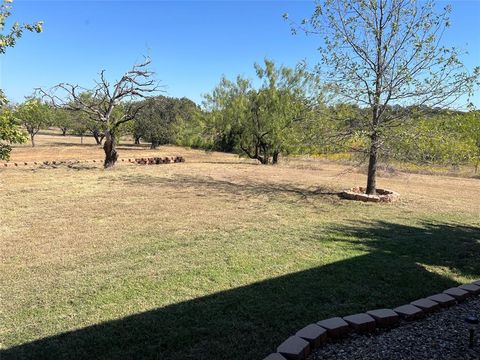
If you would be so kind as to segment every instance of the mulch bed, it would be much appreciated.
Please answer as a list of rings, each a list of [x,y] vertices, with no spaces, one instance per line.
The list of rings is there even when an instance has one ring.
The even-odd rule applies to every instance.
[[[480,359],[480,325],[477,329],[475,338],[476,342],[473,349],[469,349],[469,337],[468,326],[463,319],[470,315],[480,316],[480,297],[476,296],[460,304],[438,312],[422,320],[409,323],[403,322],[400,326],[390,330],[380,330],[364,335],[354,334],[342,340],[328,344],[318,350],[310,356],[308,360],[333,359],[340,359],[345,360],[360,359],[365,360],[372,359],[403,359],[435,359],[454,360],[461,359],[476,360]]]

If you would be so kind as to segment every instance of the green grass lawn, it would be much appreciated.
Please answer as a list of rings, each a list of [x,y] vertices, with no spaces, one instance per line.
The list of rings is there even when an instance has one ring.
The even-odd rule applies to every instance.
[[[341,200],[332,193],[363,178],[361,174],[351,173],[340,178],[330,177],[331,165],[323,165],[318,169],[289,164],[278,168],[216,162],[184,164],[151,167],[121,166],[111,172],[95,168],[70,169],[12,170],[2,172],[2,219],[0,237],[2,244],[2,309],[0,325],[2,348],[1,359],[101,359],[124,358],[193,359],[259,359],[276,349],[279,343],[305,325],[332,316],[341,316],[379,307],[393,307],[480,277],[480,229],[478,180],[431,177],[413,174],[409,178],[381,179],[385,184],[403,193],[402,201],[393,205],[366,204]],[[438,194],[431,198],[419,195],[433,183]]]

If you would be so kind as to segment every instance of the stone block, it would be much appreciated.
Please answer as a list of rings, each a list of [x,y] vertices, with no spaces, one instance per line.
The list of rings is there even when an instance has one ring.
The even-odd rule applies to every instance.
[[[439,303],[427,298],[423,298],[409,303],[421,309],[426,313],[430,313],[440,308],[441,306]]]
[[[286,360],[286,358],[279,353],[274,353],[270,354],[266,357],[265,356],[264,360]]]
[[[309,342],[312,349],[316,348],[320,346],[327,341],[327,331],[326,329],[315,324],[310,324],[298,331],[295,335]]]
[[[472,294],[475,295],[476,295],[480,294],[480,286],[473,284],[463,284],[465,285],[460,285],[459,288],[463,290],[467,291]]]
[[[399,322],[399,317],[397,313],[390,309],[377,309],[375,310],[367,311],[367,314],[371,316],[375,319],[377,326],[382,327],[388,327],[394,325]]]
[[[276,351],[285,357],[290,360],[301,360],[306,358],[310,353],[310,346],[309,342],[297,336],[291,336],[281,344],[278,347]]]
[[[350,315],[342,318],[356,331],[359,332],[365,332],[372,331],[375,329],[376,325],[375,319],[371,316],[367,314],[363,313],[359,313],[361,314]]]
[[[448,307],[453,305],[457,303],[456,302],[455,298],[451,296],[444,293],[440,293],[440,294],[433,295],[428,297],[428,299],[433,300],[431,301],[437,302],[440,306],[444,307]]]
[[[409,304],[405,305],[403,305],[393,309],[400,317],[406,320],[412,320],[420,318],[423,314],[423,310],[413,305]]]
[[[335,318],[331,318],[317,322],[317,326],[318,325],[326,329],[329,336],[334,337],[338,337],[343,335],[349,332],[349,326],[347,322],[341,318],[339,317],[333,317]]]
[[[453,287],[453,288],[448,289],[443,292],[444,293],[453,297],[458,301],[460,302],[464,300],[469,296],[471,295],[468,291],[461,289],[457,287]]]

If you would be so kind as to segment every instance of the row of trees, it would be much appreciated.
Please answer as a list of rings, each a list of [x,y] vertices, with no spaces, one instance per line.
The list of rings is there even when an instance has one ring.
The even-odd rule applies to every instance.
[[[101,144],[103,137],[103,129],[99,128],[97,124],[83,114],[78,112],[71,112],[65,109],[56,108],[38,98],[32,97],[27,99],[22,103],[14,107],[10,106],[5,106],[4,113],[9,116],[4,116],[4,121],[8,120],[12,126],[16,126],[17,130],[24,129],[27,133],[22,135],[23,139],[27,134],[30,139],[33,148],[35,145],[35,137],[40,130],[55,127],[61,130],[64,136],[68,133],[76,135],[83,136],[89,133],[96,139],[97,144]]]
[[[151,97],[135,104],[140,108],[135,118],[120,128],[119,135],[132,137],[134,143],[147,142],[153,150],[163,144],[173,144],[234,153],[257,160],[262,164],[276,164],[281,154],[306,154],[349,153],[350,157],[358,159],[368,154],[368,137],[363,131],[364,124],[358,120],[366,110],[356,106],[346,105],[327,106],[319,90],[318,79],[305,72],[305,64],[300,65],[295,69],[275,66],[274,61],[266,60],[264,64],[255,66],[259,79],[264,79],[256,89],[250,80],[239,77],[234,81],[223,78],[213,91],[205,96],[203,108],[186,98],[181,99],[162,96]],[[421,164],[455,165],[473,164],[477,170],[480,162],[480,111],[465,112],[429,109],[428,114],[417,115],[415,109],[410,109],[411,119],[401,127],[394,127],[386,130],[381,160],[385,162],[393,160]],[[9,116],[4,117],[23,127],[29,136],[33,147],[38,130],[54,127],[59,128],[64,136],[68,133],[80,136],[89,135],[94,137],[98,145],[102,144],[104,129],[82,112],[56,108],[36,98],[31,98],[14,108],[8,108]],[[407,111],[407,109],[391,109],[390,111]],[[118,107],[116,111],[120,113],[123,107]]]

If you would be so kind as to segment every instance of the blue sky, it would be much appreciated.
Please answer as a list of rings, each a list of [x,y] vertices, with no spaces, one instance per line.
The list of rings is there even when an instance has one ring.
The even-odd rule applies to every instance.
[[[88,87],[101,69],[106,69],[110,79],[117,78],[144,54],[151,57],[153,68],[170,96],[186,96],[197,102],[201,102],[201,94],[208,92],[217,84],[222,74],[232,78],[238,74],[253,77],[253,62],[260,62],[266,57],[274,59],[279,63],[292,66],[303,59],[314,65],[319,59],[317,49],[320,39],[303,35],[292,36],[288,25],[282,18],[283,13],[288,12],[292,18],[300,19],[310,15],[314,6],[312,1],[62,1],[37,1],[15,0],[12,19],[23,22],[44,21],[44,32],[40,34],[25,34],[15,48],[7,50],[6,55],[1,56],[0,86],[11,100],[20,101],[36,87],[49,87],[61,82],[76,83]],[[477,31],[480,12],[480,0],[453,0],[452,26],[444,37],[444,43],[468,49],[470,54],[462,60],[471,69],[475,65],[480,65],[480,42]],[[475,104],[480,107],[480,96],[476,93]],[[438,5],[443,6],[448,2],[440,1]]]

